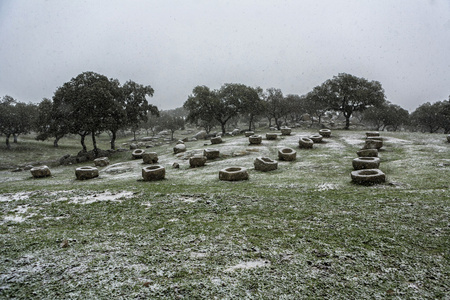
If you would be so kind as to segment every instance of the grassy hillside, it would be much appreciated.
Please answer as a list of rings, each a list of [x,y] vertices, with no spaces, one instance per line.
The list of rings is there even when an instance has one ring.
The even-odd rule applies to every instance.
[[[262,145],[250,145],[244,136],[225,137],[223,144],[211,146],[208,141],[186,142],[187,152],[174,156],[171,143],[146,150],[157,152],[160,164],[166,168],[166,180],[147,183],[141,180],[142,160],[131,160],[131,152],[120,152],[111,157],[111,166],[101,168],[99,178],[85,181],[75,180],[74,168],[92,163],[53,167],[51,178],[33,179],[29,172],[0,171],[0,297],[35,298],[206,298],[284,298],[289,299],[318,298],[358,299],[365,298],[449,298],[449,260],[450,146],[443,135],[412,133],[381,133],[385,140],[380,156],[380,169],[386,173],[387,183],[363,187],[351,183],[352,160],[363,144],[364,131],[333,131],[332,136],[310,150],[298,149],[298,137],[316,132],[295,129],[291,136],[272,141],[263,139]],[[17,164],[54,159],[66,154],[76,155],[80,148],[76,140],[62,140],[60,149],[54,150],[49,143],[37,143],[30,138],[21,140],[14,151],[0,150],[1,164]],[[283,145],[297,150],[297,161],[279,163],[278,170],[266,173],[253,170],[253,160],[260,155],[277,159],[277,149]],[[221,149],[221,157],[200,168],[191,169],[187,158],[210,147]],[[228,166],[248,167],[250,179],[242,182],[223,182],[218,179],[219,170]],[[107,149],[106,136],[100,138],[100,148]],[[172,167],[174,162],[181,164],[179,170]]]

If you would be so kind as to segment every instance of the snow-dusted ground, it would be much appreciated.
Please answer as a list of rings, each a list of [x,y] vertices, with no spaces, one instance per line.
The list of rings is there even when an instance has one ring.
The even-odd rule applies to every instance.
[[[97,237],[94,230],[82,241],[61,234],[52,246],[43,249],[35,250],[31,247],[19,257],[8,261],[11,267],[0,270],[0,292],[14,285],[23,285],[42,273],[53,274],[41,283],[44,289],[49,280],[53,285],[61,276],[61,282],[68,280],[71,292],[65,296],[78,298],[83,294],[71,278],[77,278],[86,286],[95,279],[94,285],[112,290],[144,284],[149,290],[156,292],[168,289],[158,278],[168,281],[177,276],[176,269],[186,272],[207,266],[224,253],[230,258],[215,266],[216,270],[205,276],[211,285],[221,287],[239,279],[239,273],[254,272],[266,276],[289,261],[297,268],[290,276],[295,279],[294,273],[313,278],[329,277],[328,266],[323,270],[313,265],[309,268],[305,258],[295,260],[292,254],[281,253],[275,258],[274,248],[285,250],[278,245],[278,236],[266,241],[264,255],[270,253],[271,261],[262,256],[247,256],[249,251],[245,245],[245,227],[237,229],[231,237],[237,245],[230,244],[229,238],[219,234],[207,243],[201,233],[193,234],[189,232],[189,225],[217,222],[214,202],[199,215],[195,215],[199,207],[210,201],[200,188],[205,185],[218,183],[218,170],[230,166],[243,166],[252,171],[250,183],[257,187],[268,187],[276,192],[286,188],[300,194],[303,190],[320,195],[314,199],[320,207],[322,198],[349,188],[349,172],[355,153],[364,143],[364,132],[347,132],[333,136],[322,143],[315,145],[313,151],[298,149],[298,138],[315,132],[295,131],[291,136],[281,136],[275,141],[263,140],[262,145],[249,145],[248,138],[241,136],[234,138],[224,138],[224,144],[210,145],[208,141],[186,142],[187,152],[174,155],[170,146],[155,148],[159,155],[159,164],[165,166],[167,173],[165,184],[175,185],[179,182],[200,187],[197,194],[167,194],[161,198],[179,211],[162,220],[150,235],[142,236],[114,228],[107,237]],[[130,158],[100,169],[100,178],[84,181],[75,181],[71,167],[58,167],[53,170],[53,177],[35,180],[30,178],[29,172],[15,173],[0,171],[1,184],[5,185],[18,183],[35,187],[41,184],[60,186],[62,190],[49,192],[41,190],[0,194],[1,215],[0,222],[6,232],[15,227],[30,225],[29,232],[45,228],[45,222],[66,222],[72,208],[81,207],[87,211],[97,205],[114,206],[136,203],[144,217],[155,210],[155,199],[138,199],[141,193],[136,191],[159,183],[141,182],[142,160],[134,160]],[[398,136],[391,134],[385,137],[385,150],[380,153],[389,177],[404,180],[394,186],[409,196],[428,195],[433,192],[443,194],[447,191],[444,187],[429,189],[410,188],[412,184],[408,180],[417,180],[415,173],[429,167],[438,174],[448,175],[450,163],[450,146],[437,135],[428,135],[426,140],[404,137],[405,133]],[[343,210],[330,209],[315,216],[309,216],[290,224],[289,230],[279,227],[285,237],[295,237],[294,229],[307,236],[309,231],[316,231],[329,225],[321,217],[341,217],[343,222],[359,213],[356,209],[359,203],[350,204]],[[388,191],[373,205],[380,204],[371,215],[380,219],[385,215],[393,212],[391,208],[399,201],[400,212],[406,210],[402,216],[420,218],[419,209],[431,209],[419,202],[411,203],[409,199],[391,199]],[[279,147],[291,147],[297,151],[297,162],[279,162],[279,169],[269,174],[253,171],[253,160],[259,156],[266,156],[276,160]],[[218,148],[221,153],[220,159],[208,161],[205,167],[193,169],[189,167],[189,157],[203,152],[204,148]],[[336,248],[335,254],[343,258],[334,260],[330,270],[336,265],[342,267],[342,272],[347,272],[346,260],[353,265],[354,258],[350,259],[343,249]],[[382,265],[383,255],[372,250],[366,252],[361,246],[359,262],[364,254],[370,263]],[[133,260],[138,256],[144,258],[158,252],[163,263],[157,266]],[[46,215],[46,208],[64,203],[64,210],[59,214]],[[426,236],[445,236],[445,229],[431,224],[435,230]],[[310,247],[316,240],[306,241],[298,238],[304,244],[292,245],[302,251],[305,246]],[[271,231],[273,224],[266,224],[267,220],[258,220],[258,226],[265,226],[261,231]],[[243,206],[235,204],[226,207],[228,213],[237,213]],[[361,213],[359,227],[365,231],[367,216]],[[222,220],[216,224],[226,230],[232,220]],[[331,170],[334,176],[310,178]],[[110,188],[123,181],[129,183],[128,187]],[[185,219],[183,212],[192,208],[193,216]],[[394,267],[383,269],[386,273],[399,274]],[[354,278],[348,279],[359,284],[368,278]],[[233,189],[233,183],[223,183],[223,189]],[[301,204],[292,203],[289,209],[298,210]],[[157,244],[158,237],[167,237],[164,244]],[[69,247],[61,248],[62,239],[66,239]],[[412,288],[417,289],[421,282],[409,283]],[[108,183],[108,189],[97,191],[104,183]],[[339,232],[341,224],[328,230]],[[172,167],[174,162],[181,164],[179,170]],[[376,220],[371,223],[372,228],[380,224]],[[431,154],[438,155],[439,159],[430,159]],[[429,184],[429,178],[423,178],[424,184]],[[388,245],[390,241],[386,238],[382,242]],[[283,225],[283,217],[276,221]],[[369,240],[370,247],[378,247]],[[406,211],[417,206],[417,211]],[[343,162],[344,166],[337,165],[336,161]],[[296,270],[309,270],[302,274]],[[444,215],[448,206],[441,209]],[[52,273],[53,268],[62,274]],[[412,266],[402,267],[402,272]],[[388,226],[388,219],[381,225]],[[317,257],[323,254],[314,252]],[[323,243],[324,248],[331,246]],[[330,255],[329,260],[335,259]]]

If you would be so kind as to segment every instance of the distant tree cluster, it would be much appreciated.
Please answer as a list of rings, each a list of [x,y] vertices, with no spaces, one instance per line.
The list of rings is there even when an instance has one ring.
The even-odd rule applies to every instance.
[[[142,85],[130,80],[121,85],[117,79],[110,79],[105,76],[92,72],[84,72],[57,88],[51,100],[44,98],[38,105],[19,102],[8,95],[0,100],[0,134],[5,136],[7,148],[10,148],[11,135],[16,143],[18,135],[36,131],[38,140],[53,139],[56,148],[60,139],[69,134],[79,135],[83,150],[88,151],[84,139],[91,135],[94,151],[97,151],[96,136],[102,132],[108,132],[111,137],[110,147],[114,150],[118,131],[132,130],[135,139],[138,130],[144,129],[153,134],[161,130],[170,131],[172,139],[175,131],[183,129],[186,121],[201,127],[208,133],[215,127],[219,127],[224,134],[229,124],[235,125],[240,121],[248,123],[248,130],[254,129],[258,120],[266,118],[270,125],[279,129],[283,126],[307,120],[320,124],[325,116],[342,116],[345,121],[344,129],[350,129],[350,119],[356,116],[360,122],[376,130],[397,130],[406,128],[430,132],[450,133],[450,99],[433,103],[424,103],[412,113],[386,100],[383,88],[378,81],[371,81],[348,74],[341,73],[315,87],[305,95],[290,94],[285,96],[280,89],[269,88],[264,91],[261,87],[250,87],[243,84],[225,84],[218,89],[213,90],[206,86],[196,86],[182,107],[168,111],[160,112],[156,106],[149,104],[147,98],[153,96],[154,91],[152,87]]]
[[[437,132],[441,130],[446,134],[450,133],[450,95],[449,100],[439,101],[432,104],[427,102],[418,107],[411,115],[411,121],[413,125],[423,131],[427,131],[431,133]]]
[[[6,139],[6,145],[9,150],[10,148],[10,137],[13,136],[15,144],[17,142],[17,137],[21,134],[26,134],[30,132],[33,128],[34,122],[36,115],[36,106],[33,104],[27,104],[19,102],[7,95],[3,97],[0,103],[0,134],[5,135]]]
[[[409,112],[399,106],[386,101],[386,102],[378,106],[369,108],[363,112],[362,118],[368,125],[372,127],[376,130],[381,130],[383,131],[388,128],[396,132],[401,126],[405,126],[410,124],[410,119]]]
[[[38,140],[54,139],[54,146],[58,147],[58,141],[67,134],[79,134],[83,151],[88,151],[84,140],[90,134],[95,152],[98,151],[96,137],[99,133],[107,131],[111,134],[111,149],[115,149],[115,143],[117,132],[124,129],[129,129],[135,132],[139,129],[141,123],[147,120],[149,114],[159,116],[159,111],[157,107],[148,103],[147,97],[153,96],[153,88],[136,83],[131,80],[122,85],[115,79],[109,79],[105,76],[92,72],[84,72],[65,83],[55,91],[52,99],[44,99],[37,105],[20,103],[9,96],[5,96],[0,103],[0,133],[6,135],[6,144],[9,149],[9,138],[12,134],[15,138],[20,134],[27,133],[32,130],[36,131]]]
[[[52,101],[45,98],[38,106],[38,120],[37,125],[38,139],[43,140],[51,137],[55,139],[53,144],[57,146],[58,140],[67,134],[79,134],[83,151],[87,151],[85,140],[86,136],[91,135],[94,151],[97,152],[96,134],[107,131],[111,133],[111,149],[115,149],[115,143],[117,132],[122,129],[128,128],[135,132],[142,121],[146,121],[148,112],[156,115],[160,114],[157,107],[149,104],[146,97],[153,96],[154,91],[151,87],[138,84],[130,80],[121,86],[117,79],[109,79],[105,76],[92,72],[85,72],[65,83],[55,91]]]
[[[345,129],[349,129],[352,113],[382,106],[386,103],[384,91],[380,83],[376,81],[371,81],[348,74],[342,73],[316,87],[306,95],[290,95],[284,96],[280,89],[269,88],[264,91],[259,87],[253,88],[240,84],[225,84],[218,90],[212,90],[205,86],[199,86],[195,87],[192,94],[188,98],[183,107],[188,111],[187,121],[204,127],[207,132],[215,125],[220,125],[224,134],[227,122],[239,116],[247,120],[250,130],[256,117],[267,117],[270,127],[273,121],[278,130],[284,124],[301,120],[304,113],[318,118],[319,122],[324,115],[329,112],[339,112],[346,118]]]

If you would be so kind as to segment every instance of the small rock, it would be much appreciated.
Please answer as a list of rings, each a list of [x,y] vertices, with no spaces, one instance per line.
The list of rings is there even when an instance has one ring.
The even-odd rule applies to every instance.
[[[186,146],[183,144],[177,144],[173,149],[174,153],[177,154],[183,152],[187,151],[186,150]]]
[[[69,243],[68,240],[64,240],[60,245],[61,248],[65,248],[69,247]]]

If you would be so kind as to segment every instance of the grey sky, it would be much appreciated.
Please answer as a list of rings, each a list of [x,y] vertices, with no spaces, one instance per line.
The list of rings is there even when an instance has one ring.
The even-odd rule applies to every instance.
[[[155,95],[150,101],[163,110],[181,106],[196,85],[204,85],[218,89],[223,83],[242,83],[253,87],[280,88],[284,94],[304,94],[333,76],[343,72],[381,82],[388,100],[411,111],[422,103],[448,99],[450,92],[450,0],[310,0],[282,1],[278,0],[180,1],[161,0],[157,1],[113,0],[80,1],[0,0],[0,96],[9,95],[23,102],[40,102],[44,97],[51,98],[56,88],[84,71],[93,71],[124,82],[129,79],[155,88]]]

